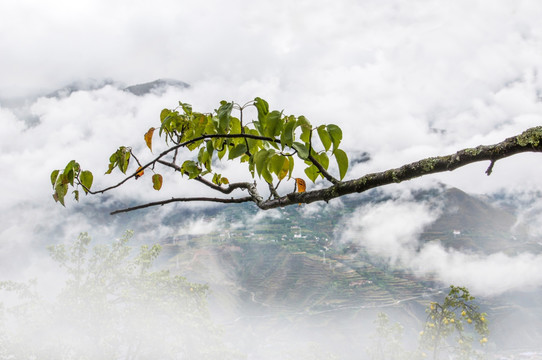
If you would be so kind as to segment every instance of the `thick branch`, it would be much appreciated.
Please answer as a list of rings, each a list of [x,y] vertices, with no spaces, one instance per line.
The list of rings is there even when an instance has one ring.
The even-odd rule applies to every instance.
[[[508,138],[501,142],[493,145],[482,145],[475,148],[467,148],[450,155],[428,158],[385,171],[366,175],[357,179],[339,182],[327,188],[300,193],[291,193],[281,197],[265,201],[257,192],[255,184],[246,183],[250,197],[235,199],[192,198],[180,198],[151,203],[113,212],[112,214],[130,211],[156,205],[162,205],[173,202],[192,201],[210,201],[228,203],[255,202],[258,207],[264,210],[301,203],[311,203],[317,201],[326,201],[349,194],[363,192],[378,187],[394,183],[398,183],[431,174],[454,170],[469,164],[482,161],[490,161],[491,165],[486,174],[490,174],[496,161],[517,154],[527,152],[542,152],[542,125],[527,130],[519,135]]]
[[[428,158],[402,166],[402,167],[381,172],[369,174],[357,179],[341,182],[328,188],[300,193],[291,193],[278,199],[273,199],[259,204],[260,209],[268,209],[300,203],[311,203],[317,201],[327,201],[331,199],[354,193],[360,193],[378,187],[394,183],[398,183],[426,175],[448,171],[452,171],[460,167],[476,162],[489,160],[493,164],[498,160],[517,154],[525,152],[542,152],[542,127],[538,126],[527,130],[519,135],[508,138],[501,142],[493,145],[481,146],[461,150],[452,155]]]

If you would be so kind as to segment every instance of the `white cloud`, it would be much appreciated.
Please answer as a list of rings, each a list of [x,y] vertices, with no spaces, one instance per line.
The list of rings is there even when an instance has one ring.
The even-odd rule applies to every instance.
[[[344,147],[349,153],[369,151],[372,160],[356,166],[348,177],[383,170],[428,156],[450,153],[464,147],[496,142],[542,122],[541,79],[542,3],[531,1],[457,1],[444,3],[436,0],[398,1],[259,1],[180,1],[160,0],[151,3],[101,0],[76,2],[23,0],[0,3],[0,100],[57,89],[73,80],[110,78],[130,85],[167,76],[191,83],[192,87],[138,98],[111,86],[58,99],[41,97],[24,106],[40,122],[29,128],[7,99],[0,101],[0,167],[4,172],[0,179],[2,225],[0,250],[7,255],[20,248],[4,238],[14,239],[23,248],[42,245],[34,239],[38,230],[28,228],[28,218],[47,229],[60,228],[57,241],[89,227],[89,223],[72,212],[73,204],[66,210],[51,202],[49,173],[75,157],[84,168],[94,171],[97,189],[121,179],[117,175],[103,176],[109,155],[120,145],[132,145],[144,161],[154,156],[146,150],[141,136],[151,126],[156,126],[161,108],[175,106],[178,100],[192,103],[197,111],[212,111],[222,99],[244,102],[258,96],[268,99],[272,107],[293,114],[304,114],[314,123],[336,123],[344,129]],[[467,191],[481,193],[520,188],[541,191],[539,155],[521,155],[496,163],[492,177],[483,175],[488,164],[472,165],[451,173],[386,187],[386,191],[402,193],[415,184],[427,186],[439,180]],[[151,190],[148,174],[117,191],[114,199],[125,203],[134,199],[139,202],[207,192],[202,186],[166,178],[160,193]],[[404,203],[391,214],[407,212],[404,216],[395,216],[394,236],[387,239],[389,245],[412,248],[416,234],[432,217],[424,217],[422,223],[405,221],[412,214],[423,215],[425,209]],[[231,180],[244,179],[245,166],[229,164],[224,171]],[[368,228],[378,231],[378,217],[384,209],[372,209],[373,215],[361,214]],[[386,255],[398,262],[403,256],[399,251]],[[467,257],[462,259],[482,264],[487,260]],[[305,207],[304,211],[319,211],[319,205]],[[74,226],[66,231],[59,218]],[[375,243],[371,243],[375,251],[385,251]],[[161,150],[156,142],[154,155]],[[447,253],[448,258],[459,255]]]
[[[515,255],[498,252],[487,255],[466,252],[446,248],[437,241],[423,243],[418,238],[423,230],[439,217],[440,211],[434,204],[416,202],[407,199],[391,200],[378,204],[372,204],[361,207],[343,224],[336,228],[342,242],[353,242],[360,245],[371,254],[393,265],[403,267],[412,271],[419,276],[433,276],[444,284],[453,284],[469,288],[476,295],[498,295],[505,292],[518,290],[522,291],[529,290],[542,286],[542,256],[525,252]]]

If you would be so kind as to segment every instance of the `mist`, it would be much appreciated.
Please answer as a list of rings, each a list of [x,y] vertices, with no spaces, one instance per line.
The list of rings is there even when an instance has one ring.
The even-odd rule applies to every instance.
[[[492,176],[484,175],[489,163],[474,164],[450,173],[433,175],[365,194],[313,204],[263,212],[250,207],[227,207],[204,204],[172,205],[109,217],[109,211],[151,201],[194,195],[210,196],[209,189],[165,171],[161,192],[154,191],[147,176],[100,197],[82,196],[80,204],[68,199],[65,209],[53,201],[49,174],[73,159],[95,174],[94,188],[103,188],[121,180],[120,175],[103,176],[110,156],[120,145],[130,146],[143,163],[166,148],[155,141],[152,154],[145,145],[142,134],[159,123],[159,111],[187,101],[199,112],[210,112],[223,100],[245,103],[259,95],[284,114],[304,115],[314,124],[337,123],[344,131],[343,147],[351,159],[347,180],[428,157],[449,154],[463,148],[498,142],[542,122],[541,80],[542,3],[534,1],[456,1],[451,3],[429,0],[376,2],[347,0],[302,2],[272,1],[158,1],[151,4],[106,1],[76,2],[30,0],[0,3],[0,169],[0,280],[27,284],[40,300],[3,324],[4,344],[13,346],[33,340],[44,358],[52,345],[72,345],[98,359],[96,341],[111,338],[119,350],[115,358],[128,357],[128,344],[119,338],[144,339],[141,346],[156,352],[154,345],[169,341],[169,333],[187,333],[190,313],[181,312],[185,325],[156,322],[146,311],[154,306],[147,301],[126,306],[133,316],[111,324],[107,312],[88,310],[87,323],[54,307],[70,277],[50,256],[48,245],[70,245],[86,231],[96,246],[112,245],[128,230],[133,230],[133,255],[143,245],[161,244],[162,251],[149,272],[167,270],[193,284],[208,286],[206,324],[216,332],[213,346],[227,354],[253,359],[278,358],[363,358],[380,310],[405,327],[405,342],[415,343],[429,301],[440,301],[450,284],[467,287],[492,317],[490,345],[498,349],[515,349],[515,344],[538,352],[542,337],[542,317],[538,312],[541,280],[540,222],[542,170],[538,154],[522,154],[496,162]],[[139,96],[124,89],[158,79],[174,79],[190,86],[166,86]],[[231,181],[247,181],[247,167],[227,160],[219,171]],[[2,303],[6,311],[20,299],[15,291],[3,292]],[[469,195],[450,204],[444,194],[455,187]],[[290,192],[294,183],[284,181],[278,191]],[[308,183],[308,190],[326,187],[326,182]],[[177,354],[195,354],[185,346]],[[306,177],[300,167],[293,176]],[[105,322],[109,330],[94,331]],[[161,300],[148,294],[150,303]],[[64,358],[76,357],[67,351]]]

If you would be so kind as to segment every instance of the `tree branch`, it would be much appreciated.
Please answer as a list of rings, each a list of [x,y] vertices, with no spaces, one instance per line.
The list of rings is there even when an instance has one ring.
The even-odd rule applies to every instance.
[[[211,182],[200,176],[198,176],[193,179],[217,191],[221,192],[225,194],[230,194],[233,190],[240,189],[246,190],[253,185],[247,182],[243,182],[230,184],[226,187],[219,186]],[[168,162],[161,160],[156,161],[165,166],[171,167],[177,171],[182,172],[181,167],[173,163]]]
[[[308,160],[309,160],[317,167],[319,171],[324,177],[325,178],[333,184],[338,184],[339,182],[339,180],[338,180],[329,174],[317,160],[311,155],[309,155]]]
[[[148,203],[136,206],[123,209],[116,210],[110,213],[112,215],[128,212],[145,208],[155,206],[160,206],[171,203],[176,202],[206,202],[229,203],[237,203],[250,202],[255,200],[251,197],[235,198],[226,199],[228,198],[219,198],[197,197],[191,198],[173,198],[166,200]]]
[[[519,135],[508,138],[501,142],[493,145],[483,145],[473,148],[464,149],[450,155],[426,158],[397,168],[365,175],[359,178],[347,181],[341,181],[327,188],[300,193],[293,192],[281,197],[265,200],[258,194],[255,183],[245,183],[231,184],[230,188],[234,186],[248,190],[250,197],[225,199],[215,198],[176,198],[142,205],[112,212],[111,214],[115,214],[173,202],[205,201],[227,203],[253,202],[260,208],[264,210],[301,203],[311,203],[317,201],[328,201],[335,198],[354,193],[360,193],[378,187],[394,183],[398,183],[431,174],[454,170],[472,163],[483,161],[491,161],[490,167],[486,173],[490,174],[496,161],[517,154],[527,152],[542,152],[542,126],[528,129]],[[211,183],[206,185],[221,188]]]
[[[501,142],[493,145],[482,145],[475,148],[467,148],[450,155],[437,157],[431,157],[396,168],[381,172],[369,174],[354,180],[340,182],[327,188],[301,193],[291,193],[277,199],[268,200],[258,205],[261,209],[270,209],[300,203],[311,203],[317,201],[327,201],[331,199],[354,193],[361,193],[370,189],[394,183],[398,183],[431,174],[454,170],[472,163],[489,160],[493,164],[498,160],[517,154],[527,152],[542,152],[542,126],[531,128],[516,136],[508,138]]]
[[[130,179],[136,176],[137,173],[143,170],[157,162],[166,155],[173,151],[199,141],[214,138],[248,138],[258,140],[263,140],[273,142],[280,144],[280,140],[268,137],[256,135],[248,134],[205,134],[193,139],[184,142],[176,145],[166,150],[161,153],[154,159],[149,162],[140,168],[140,169],[116,184],[101,190],[92,191],[88,190],[88,193],[93,194],[93,195],[103,193],[121,186]]]

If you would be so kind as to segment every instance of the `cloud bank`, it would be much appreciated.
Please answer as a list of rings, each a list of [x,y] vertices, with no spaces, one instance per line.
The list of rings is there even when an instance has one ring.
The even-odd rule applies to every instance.
[[[420,276],[433,276],[444,285],[453,284],[469,288],[473,293],[486,296],[497,295],[510,291],[535,289],[542,285],[542,256],[524,252],[516,255],[511,255],[500,252],[487,255],[455,250],[443,246],[439,241],[423,242],[419,239],[421,234],[441,214],[436,204],[415,202],[408,199],[399,199],[364,206],[357,209],[347,221],[339,227],[338,233],[342,242],[352,242],[360,245],[369,253],[392,265],[409,270]]]

